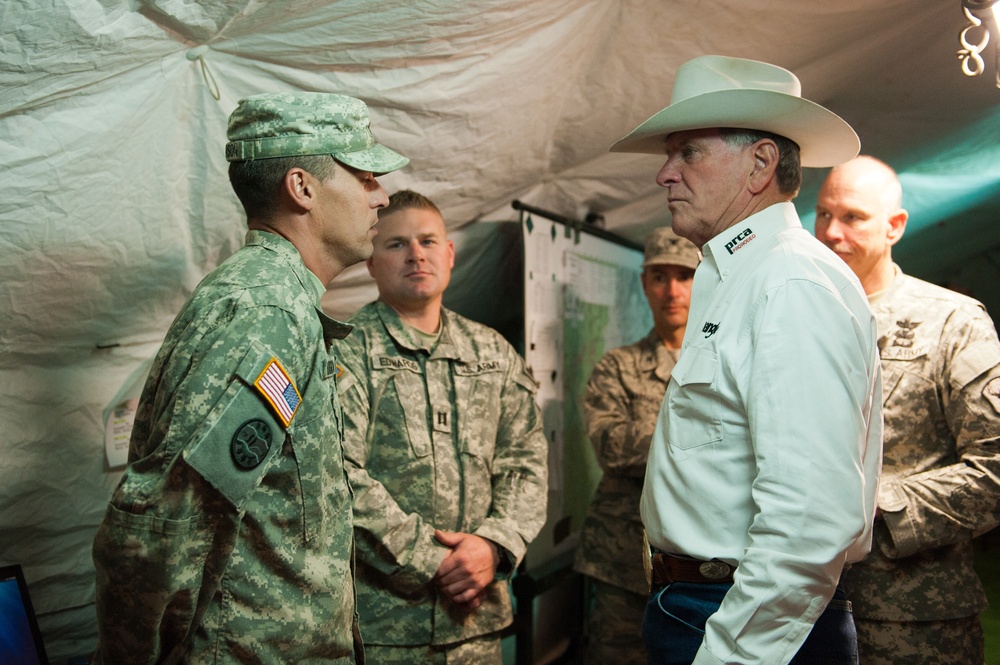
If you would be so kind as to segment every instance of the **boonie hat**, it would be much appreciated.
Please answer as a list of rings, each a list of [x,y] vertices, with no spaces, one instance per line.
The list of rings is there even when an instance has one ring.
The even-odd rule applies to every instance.
[[[657,227],[646,236],[644,246],[644,268],[651,265],[676,265],[692,269],[696,269],[700,263],[701,255],[697,247],[690,241],[676,235],[669,226]]]
[[[664,154],[664,137],[672,132],[711,128],[738,128],[771,132],[792,140],[799,146],[801,165],[805,167],[835,166],[856,156],[861,148],[858,136],[846,121],[820,105],[802,98],[800,81],[792,72],[777,66],[753,60],[710,55],[695,58],[682,64],[676,71],[670,105],[648,119],[610,148],[610,152]]]
[[[350,96],[326,93],[296,92],[292,93],[264,93],[241,99],[228,120],[226,158],[228,162],[278,157],[328,154],[344,164],[363,171],[384,174],[405,166],[409,159],[376,142],[370,128],[369,110],[364,102]]]

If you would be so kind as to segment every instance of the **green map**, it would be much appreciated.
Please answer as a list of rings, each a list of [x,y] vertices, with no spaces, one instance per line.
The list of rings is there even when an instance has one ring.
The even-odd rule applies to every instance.
[[[564,448],[563,453],[564,505],[572,521],[571,532],[581,528],[590,500],[602,473],[587,437],[581,406],[587,381],[594,366],[607,350],[635,342],[646,335],[652,326],[652,317],[641,287],[639,266],[632,268],[575,253],[567,253],[567,284],[564,292],[563,365],[564,407]]]

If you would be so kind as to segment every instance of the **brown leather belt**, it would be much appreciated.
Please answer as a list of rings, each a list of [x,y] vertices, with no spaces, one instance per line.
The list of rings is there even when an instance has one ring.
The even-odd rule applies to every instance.
[[[706,583],[732,583],[735,568],[724,562],[716,560],[706,561],[681,557],[654,550],[651,555],[651,581],[654,588],[677,582]]]

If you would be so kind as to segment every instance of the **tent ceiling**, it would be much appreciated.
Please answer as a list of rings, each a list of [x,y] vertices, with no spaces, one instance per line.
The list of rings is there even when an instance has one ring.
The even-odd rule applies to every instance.
[[[996,217],[996,207],[980,205],[996,196],[1000,170],[997,135],[1000,94],[986,77],[969,80],[959,72],[957,33],[966,25],[958,2],[895,0],[804,3],[793,0],[699,2],[539,0],[267,2],[148,0],[136,3],[13,3],[4,9],[4,26],[15,26],[5,40],[3,114],[24,114],[40,123],[9,139],[29,140],[25,156],[53,160],[69,139],[47,125],[49,120],[106,114],[108,124],[89,121],[75,138],[80,150],[103,145],[102,158],[183,124],[198,126],[201,143],[185,146],[175,177],[192,176],[192,164],[212,158],[203,176],[218,179],[224,120],[239,97],[264,90],[301,89],[347,92],[366,99],[372,105],[378,137],[414,159],[405,172],[385,178],[387,189],[414,187],[439,200],[453,228],[484,217],[510,218],[509,202],[515,197],[566,216],[603,213],[609,227],[639,241],[648,228],[669,221],[662,194],[651,180],[658,165],[655,157],[609,155],[606,147],[668,102],[674,72],[680,63],[700,53],[720,53],[770,61],[794,70],[803,81],[804,95],[842,114],[860,133],[864,151],[888,160],[906,176],[911,172],[925,177],[906,191],[923,206],[911,221],[910,238],[924,226],[964,215],[969,209]],[[798,206],[808,212],[821,173],[809,173]],[[143,99],[172,98],[170,112],[155,114],[144,108]],[[207,78],[186,54],[204,43]],[[159,214],[187,215],[189,225],[202,226],[203,208]],[[123,126],[115,112],[150,114]],[[205,99],[214,84],[222,99]],[[104,199],[106,207],[135,204]]]

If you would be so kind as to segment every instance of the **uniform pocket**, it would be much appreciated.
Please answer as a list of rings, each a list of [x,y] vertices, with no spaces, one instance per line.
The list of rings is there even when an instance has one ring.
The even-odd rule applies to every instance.
[[[405,425],[412,452],[414,458],[422,458],[431,454],[432,448],[427,422],[429,416],[428,412],[426,390],[422,374],[417,374],[407,371],[394,373],[391,381],[398,403],[397,409],[401,409],[403,415],[402,421]],[[378,413],[379,420],[385,420],[386,413]],[[393,391],[387,390],[387,395]]]
[[[350,509],[351,499],[344,464],[344,453],[337,411],[339,403],[333,391],[334,384],[332,366],[327,362],[322,376],[314,375],[305,387],[302,409],[289,429],[290,441],[293,450],[302,503],[305,537],[307,543],[317,537],[324,538],[326,526],[337,516]]]
[[[722,440],[721,410],[717,388],[719,362],[715,351],[689,346],[681,355],[671,374],[671,385],[668,390],[667,398],[669,403],[668,430],[668,442],[673,447],[684,450]]]
[[[463,452],[482,459],[488,468],[492,463],[495,451],[501,405],[501,393],[499,381],[502,375],[495,374],[473,377],[454,376],[456,393],[459,397],[460,411],[459,444]],[[460,399],[464,395],[470,396],[465,400]]]

